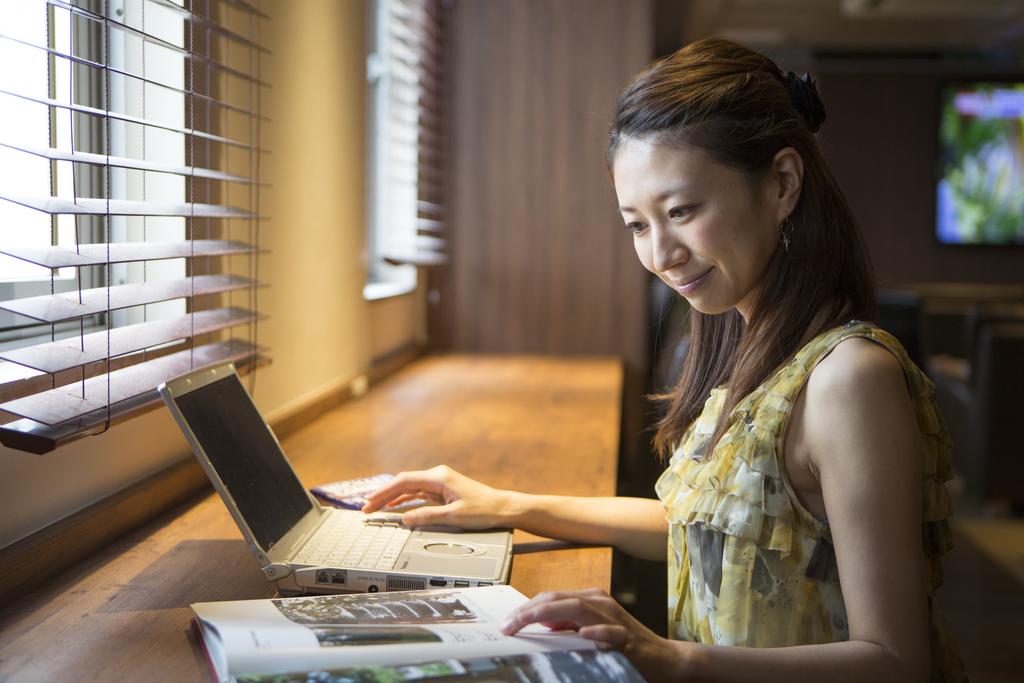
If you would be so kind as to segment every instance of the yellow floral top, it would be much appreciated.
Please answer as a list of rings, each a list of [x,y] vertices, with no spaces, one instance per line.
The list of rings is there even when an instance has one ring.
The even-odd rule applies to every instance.
[[[725,399],[725,387],[714,389],[656,484],[656,491],[665,506],[669,525],[669,636],[704,643],[764,647],[825,643],[849,639],[847,617],[828,522],[817,519],[799,502],[786,475],[782,455],[783,431],[794,403],[812,369],[840,342],[851,337],[869,338],[890,350],[902,364],[916,411],[924,457],[922,515],[922,538],[929,565],[928,586],[933,681],[963,681],[968,680],[933,596],[941,583],[941,556],[951,548],[950,505],[943,483],[952,477],[948,432],[933,399],[933,385],[911,360],[895,338],[871,324],[855,321],[824,332],[799,350],[795,357],[739,402],[732,413],[729,427],[709,457],[705,455]]]

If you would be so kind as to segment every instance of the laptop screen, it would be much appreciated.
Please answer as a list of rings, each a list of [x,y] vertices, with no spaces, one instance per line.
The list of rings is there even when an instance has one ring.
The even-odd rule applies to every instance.
[[[237,375],[231,375],[179,396],[174,400],[262,549],[268,550],[312,509],[313,505],[303,486],[294,473]]]

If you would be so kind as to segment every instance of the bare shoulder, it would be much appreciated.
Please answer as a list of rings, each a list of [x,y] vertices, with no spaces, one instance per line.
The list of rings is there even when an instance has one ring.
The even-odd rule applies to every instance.
[[[867,339],[854,337],[842,341],[813,369],[807,381],[807,397],[809,403],[840,407],[845,404],[849,408],[850,401],[868,401],[874,403],[886,397],[892,400],[908,398],[903,368],[896,356],[883,346]]]
[[[835,388],[845,386],[852,388],[863,381],[877,381],[882,379],[903,380],[903,368],[894,354],[883,345],[861,337],[852,337],[842,341],[822,359],[811,374],[809,381]]]
[[[816,461],[825,455],[846,450],[838,445],[870,442],[883,435],[889,438],[900,432],[905,439],[916,433],[916,423],[903,369],[899,361],[889,350],[874,342],[861,338],[850,338],[842,342],[811,371],[806,388],[806,409],[808,445]]]

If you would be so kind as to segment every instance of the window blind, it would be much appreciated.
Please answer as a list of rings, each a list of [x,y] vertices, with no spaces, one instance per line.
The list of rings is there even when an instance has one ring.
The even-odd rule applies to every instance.
[[[369,59],[368,74],[376,89],[374,100],[374,187],[375,239],[377,264],[371,264],[371,271],[382,262],[393,265],[438,266],[447,263],[444,203],[444,140],[442,122],[444,95],[444,46],[445,4],[439,0],[377,0],[375,50]]]
[[[0,413],[0,443],[39,454],[86,435],[100,432],[158,402],[157,384],[195,368],[229,359],[244,370],[267,360],[266,351],[257,344],[260,235],[261,150],[261,92],[269,86],[261,77],[261,59],[269,52],[259,42],[266,16],[255,2],[244,0],[0,0],[0,166],[10,172],[0,175]]]

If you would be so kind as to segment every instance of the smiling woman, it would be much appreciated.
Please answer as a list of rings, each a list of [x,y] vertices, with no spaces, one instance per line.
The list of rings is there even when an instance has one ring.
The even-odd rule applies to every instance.
[[[645,268],[688,299],[692,307],[703,314],[722,314],[733,308],[749,323],[756,285],[779,244],[779,214],[789,215],[799,194],[802,163],[799,156],[789,148],[780,153],[772,171],[753,181],[740,171],[716,162],[710,155],[697,148],[669,146],[639,139],[623,142],[615,157],[614,174],[617,191],[628,206],[619,207],[632,233],[637,254]],[[679,179],[690,180],[679,186]]]
[[[607,162],[639,262],[691,303],[690,348],[654,441],[662,456],[671,456],[655,488],[660,499],[541,496],[491,489],[444,467],[402,474],[368,499],[367,512],[414,494],[439,504],[405,513],[406,524],[451,524],[466,527],[515,526],[535,533],[583,543],[607,543],[640,557],[668,560],[669,639],[658,638],[602,591],[541,594],[513,613],[504,631],[510,634],[533,622],[578,630],[582,636],[624,652],[648,680],[836,681],[895,680],[964,681],[966,675],[936,604],[943,555],[952,547],[944,482],[951,478],[948,432],[933,400],[932,385],[893,337],[873,324],[876,302],[868,258],[853,217],[813,137],[826,115],[812,79],[784,73],[768,58],[728,41],[711,39],[693,43],[639,73],[620,95]]]
[[[812,79],[786,75],[767,57],[723,41],[701,41],[645,69],[621,94],[607,159],[622,206],[638,208],[631,195],[664,200],[657,207],[648,202],[648,219],[623,211],[630,228],[662,218],[635,238],[643,265],[687,297],[691,306],[692,348],[654,443],[665,454],[699,412],[709,391],[729,379],[724,415],[797,349],[832,323],[853,318],[871,320],[877,312],[868,256],[851,212],[824,159],[813,135],[826,116]],[[649,184],[677,185],[681,179],[695,184],[689,194],[665,197]],[[686,217],[676,214],[670,224],[688,226],[684,233],[668,229],[668,213],[685,207]],[[718,271],[699,283],[687,281],[717,265]],[[691,256],[689,248],[697,248],[692,263],[678,261]],[[673,253],[656,254],[654,248],[675,248]],[[641,181],[635,177],[646,169],[654,172]]]

